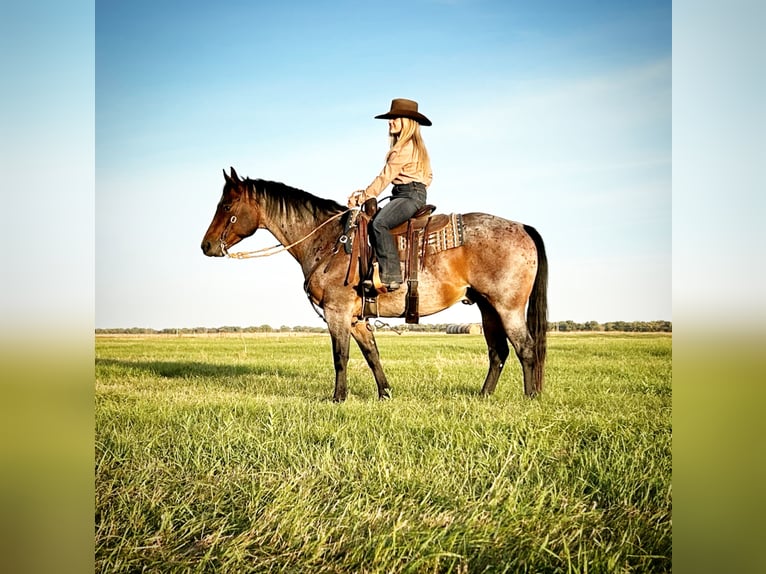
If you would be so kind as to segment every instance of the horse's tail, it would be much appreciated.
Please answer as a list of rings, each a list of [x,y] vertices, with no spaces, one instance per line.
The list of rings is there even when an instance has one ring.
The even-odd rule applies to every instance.
[[[547,298],[548,276],[548,263],[544,243],[542,238],[536,229],[524,224],[524,229],[533,240],[537,251],[538,259],[538,268],[532,291],[529,299],[526,318],[528,331],[534,342],[534,353],[533,382],[537,393],[541,392],[543,388],[545,363],[547,348]]]

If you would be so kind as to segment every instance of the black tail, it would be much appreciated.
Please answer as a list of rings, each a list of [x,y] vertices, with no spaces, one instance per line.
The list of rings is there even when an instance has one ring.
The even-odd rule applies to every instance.
[[[535,243],[538,257],[538,266],[537,273],[528,304],[527,313],[527,329],[534,342],[535,363],[533,369],[533,380],[537,394],[543,390],[544,370],[547,348],[547,298],[548,276],[548,263],[544,243],[542,238],[535,228],[524,224],[525,230]]]

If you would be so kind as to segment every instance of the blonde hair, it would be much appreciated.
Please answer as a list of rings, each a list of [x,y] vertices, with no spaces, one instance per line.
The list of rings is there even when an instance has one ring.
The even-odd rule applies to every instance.
[[[392,134],[389,136],[390,150],[399,150],[411,140],[414,147],[415,152],[414,156],[417,164],[418,170],[425,173],[430,173],[431,169],[430,158],[424,142],[420,132],[420,124],[415,120],[401,116],[402,128],[398,134]]]

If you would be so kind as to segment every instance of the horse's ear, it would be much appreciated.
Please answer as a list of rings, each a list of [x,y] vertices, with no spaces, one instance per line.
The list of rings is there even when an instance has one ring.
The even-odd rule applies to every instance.
[[[230,167],[231,177],[232,180],[238,181],[239,179],[239,178],[234,168],[232,167]]]
[[[225,169],[222,169],[225,180],[227,183],[231,181],[231,179],[227,173],[226,173]]]

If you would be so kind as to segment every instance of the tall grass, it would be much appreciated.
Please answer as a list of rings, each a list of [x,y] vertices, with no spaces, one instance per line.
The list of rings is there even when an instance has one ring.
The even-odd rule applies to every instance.
[[[669,572],[671,559],[671,337],[664,335],[551,336],[545,390],[537,400],[524,399],[519,366],[510,360],[495,395],[486,400],[477,396],[486,371],[486,349],[481,335],[379,335],[379,346],[395,398],[381,404],[368,368],[358,351],[351,358],[348,402],[331,404],[333,374],[329,337],[279,335],[232,338],[96,338],[96,566],[104,572]]]

